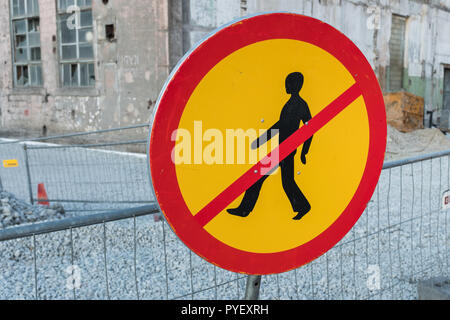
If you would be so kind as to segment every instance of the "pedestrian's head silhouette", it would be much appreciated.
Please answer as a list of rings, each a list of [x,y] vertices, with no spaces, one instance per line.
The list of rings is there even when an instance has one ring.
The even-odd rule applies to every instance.
[[[285,82],[286,90],[287,94],[295,94],[299,93],[302,87],[303,83],[303,75],[299,72],[293,72],[288,75]]]

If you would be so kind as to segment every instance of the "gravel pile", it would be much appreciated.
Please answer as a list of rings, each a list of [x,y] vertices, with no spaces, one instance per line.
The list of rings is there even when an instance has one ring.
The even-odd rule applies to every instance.
[[[220,269],[198,257],[185,247],[165,223],[155,223],[151,215],[132,219],[40,235],[0,243],[0,299],[192,299],[239,299],[243,297],[245,286],[245,277]],[[450,217],[448,211],[440,210],[440,195],[450,187],[450,161],[445,157],[413,165],[383,171],[377,190],[363,215],[344,239],[334,248],[311,264],[283,274],[262,277],[261,299],[417,299],[417,280],[449,275],[448,262],[450,243],[449,233]]]
[[[12,194],[3,190],[0,194],[0,229],[18,225],[40,221],[59,219],[64,218],[66,214],[61,204],[54,204],[50,206],[34,205],[29,204],[17,198]]]

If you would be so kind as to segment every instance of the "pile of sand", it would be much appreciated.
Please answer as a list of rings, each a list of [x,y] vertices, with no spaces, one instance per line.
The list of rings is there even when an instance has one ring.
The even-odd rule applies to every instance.
[[[430,128],[417,130],[407,133],[403,133],[388,125],[387,134],[387,146],[385,158],[387,160],[399,159],[416,155],[430,153],[450,149],[450,139],[437,128]]]

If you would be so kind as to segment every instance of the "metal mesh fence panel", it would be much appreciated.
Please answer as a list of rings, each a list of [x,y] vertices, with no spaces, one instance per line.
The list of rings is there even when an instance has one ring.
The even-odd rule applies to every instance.
[[[0,170],[0,174],[3,188],[26,200],[31,198],[37,202],[36,185],[44,182],[51,202],[58,201],[72,214],[65,227],[51,228],[52,221],[42,225],[42,232],[29,232],[16,237],[2,237],[6,230],[0,231],[0,269],[0,299],[243,299],[247,276],[226,271],[204,261],[185,247],[164,221],[155,221],[153,212],[137,216],[132,212],[127,216],[126,211],[152,202],[145,155],[116,150],[108,142],[89,145],[48,145],[23,143],[0,145],[2,158],[15,158],[28,165]],[[442,194],[450,188],[450,151],[437,155],[395,163],[386,163],[373,197],[355,226],[335,247],[311,263],[286,273],[262,277],[260,299],[417,299],[417,281],[436,277],[450,279],[449,258],[449,212],[441,207]],[[92,214],[106,213],[105,218],[118,209],[126,210],[120,220],[102,219],[89,222]],[[69,223],[76,216],[81,216],[84,222]],[[123,143],[144,144],[134,140]]]

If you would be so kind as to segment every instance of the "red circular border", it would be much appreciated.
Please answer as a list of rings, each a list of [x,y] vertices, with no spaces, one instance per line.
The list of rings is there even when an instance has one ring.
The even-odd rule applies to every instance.
[[[386,144],[386,118],[383,97],[374,72],[362,53],[346,36],[329,25],[313,18],[291,13],[274,13],[259,15],[241,20],[217,31],[188,54],[168,81],[157,105],[153,121],[149,143],[149,159],[153,190],[162,211],[175,232],[185,244],[197,254],[213,264],[231,271],[259,275],[284,272],[301,266],[315,259],[333,247],[354,225],[364,210],[376,187],[382,168]],[[347,68],[361,88],[367,109],[369,122],[370,138],[367,162],[360,184],[354,196],[344,211],[335,222],[316,238],[296,248],[276,253],[252,253],[233,248],[219,241],[212,236],[195,221],[184,200],[179,187],[174,166],[171,159],[171,152],[174,146],[171,136],[172,132],[177,129],[186,104],[197,85],[214,66],[228,55],[245,46],[268,39],[292,39],[307,42],[320,47],[334,56]]]

